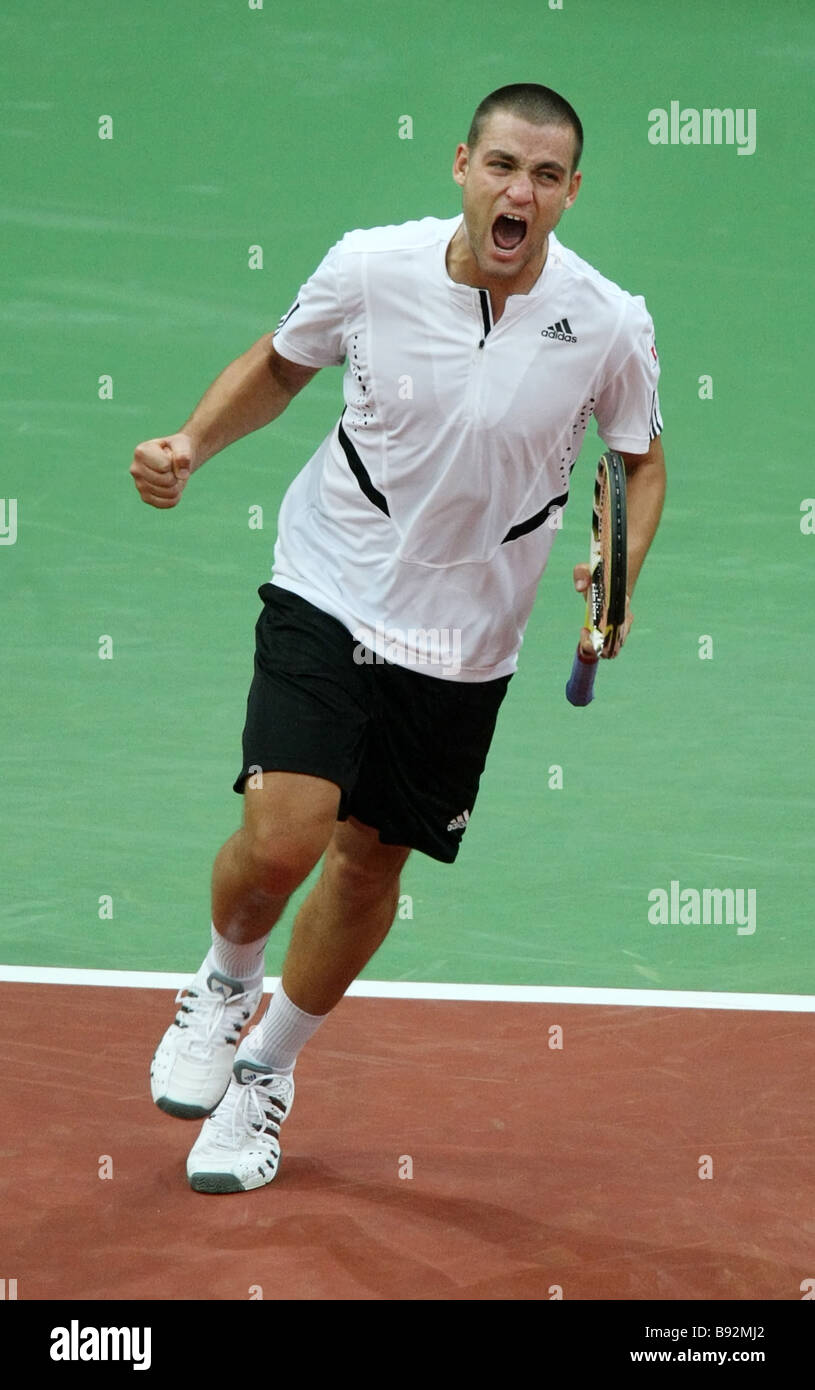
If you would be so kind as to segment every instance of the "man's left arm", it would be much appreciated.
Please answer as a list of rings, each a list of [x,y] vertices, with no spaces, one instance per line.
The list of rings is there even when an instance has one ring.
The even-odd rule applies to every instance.
[[[620,453],[625,463],[628,548],[628,574],[627,593],[631,596],[644,561],[658,526],[663,506],[666,488],[666,467],[661,439],[658,435],[651,441],[647,454]]]

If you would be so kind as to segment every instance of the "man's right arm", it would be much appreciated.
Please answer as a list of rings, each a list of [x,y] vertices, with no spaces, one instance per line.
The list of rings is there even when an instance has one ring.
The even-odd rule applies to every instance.
[[[271,334],[267,334],[227,367],[209,388],[181,430],[176,434],[147,441],[136,448],[130,471],[142,499],[154,507],[167,508],[177,505],[189,476],[206,461],[232,443],[269,423],[280,415],[292,399],[315,374],[317,369],[299,366],[278,354],[273,345]]]

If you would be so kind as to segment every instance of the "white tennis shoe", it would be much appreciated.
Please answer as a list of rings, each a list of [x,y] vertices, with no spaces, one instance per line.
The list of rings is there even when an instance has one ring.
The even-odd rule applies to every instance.
[[[205,1122],[187,1160],[187,1176],[193,1190],[206,1193],[230,1193],[255,1189],[271,1182],[277,1174],[280,1158],[279,1132],[291,1108],[295,1090],[293,1077],[277,1074],[271,1069],[239,1055],[236,1060],[227,1092],[215,1111]]]
[[[227,1091],[241,1031],[255,1013],[263,992],[262,982],[250,987],[215,970],[207,971],[203,964],[194,979],[175,999],[182,1006],[159,1044],[151,1064],[151,1092],[156,1105],[166,1113],[180,1118],[200,1119],[211,1114]]]

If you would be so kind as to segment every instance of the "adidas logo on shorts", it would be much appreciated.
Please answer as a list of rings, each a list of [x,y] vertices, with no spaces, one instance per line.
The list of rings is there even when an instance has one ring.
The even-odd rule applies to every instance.
[[[466,829],[467,824],[469,820],[469,811],[465,810],[459,815],[454,818],[447,826],[447,831],[462,830]]]

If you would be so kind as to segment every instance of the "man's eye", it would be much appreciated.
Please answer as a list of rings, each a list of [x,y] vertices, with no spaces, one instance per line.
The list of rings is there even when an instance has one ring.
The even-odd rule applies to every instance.
[[[507,169],[512,166],[506,161],[497,161],[492,161],[491,167],[502,168]]]

